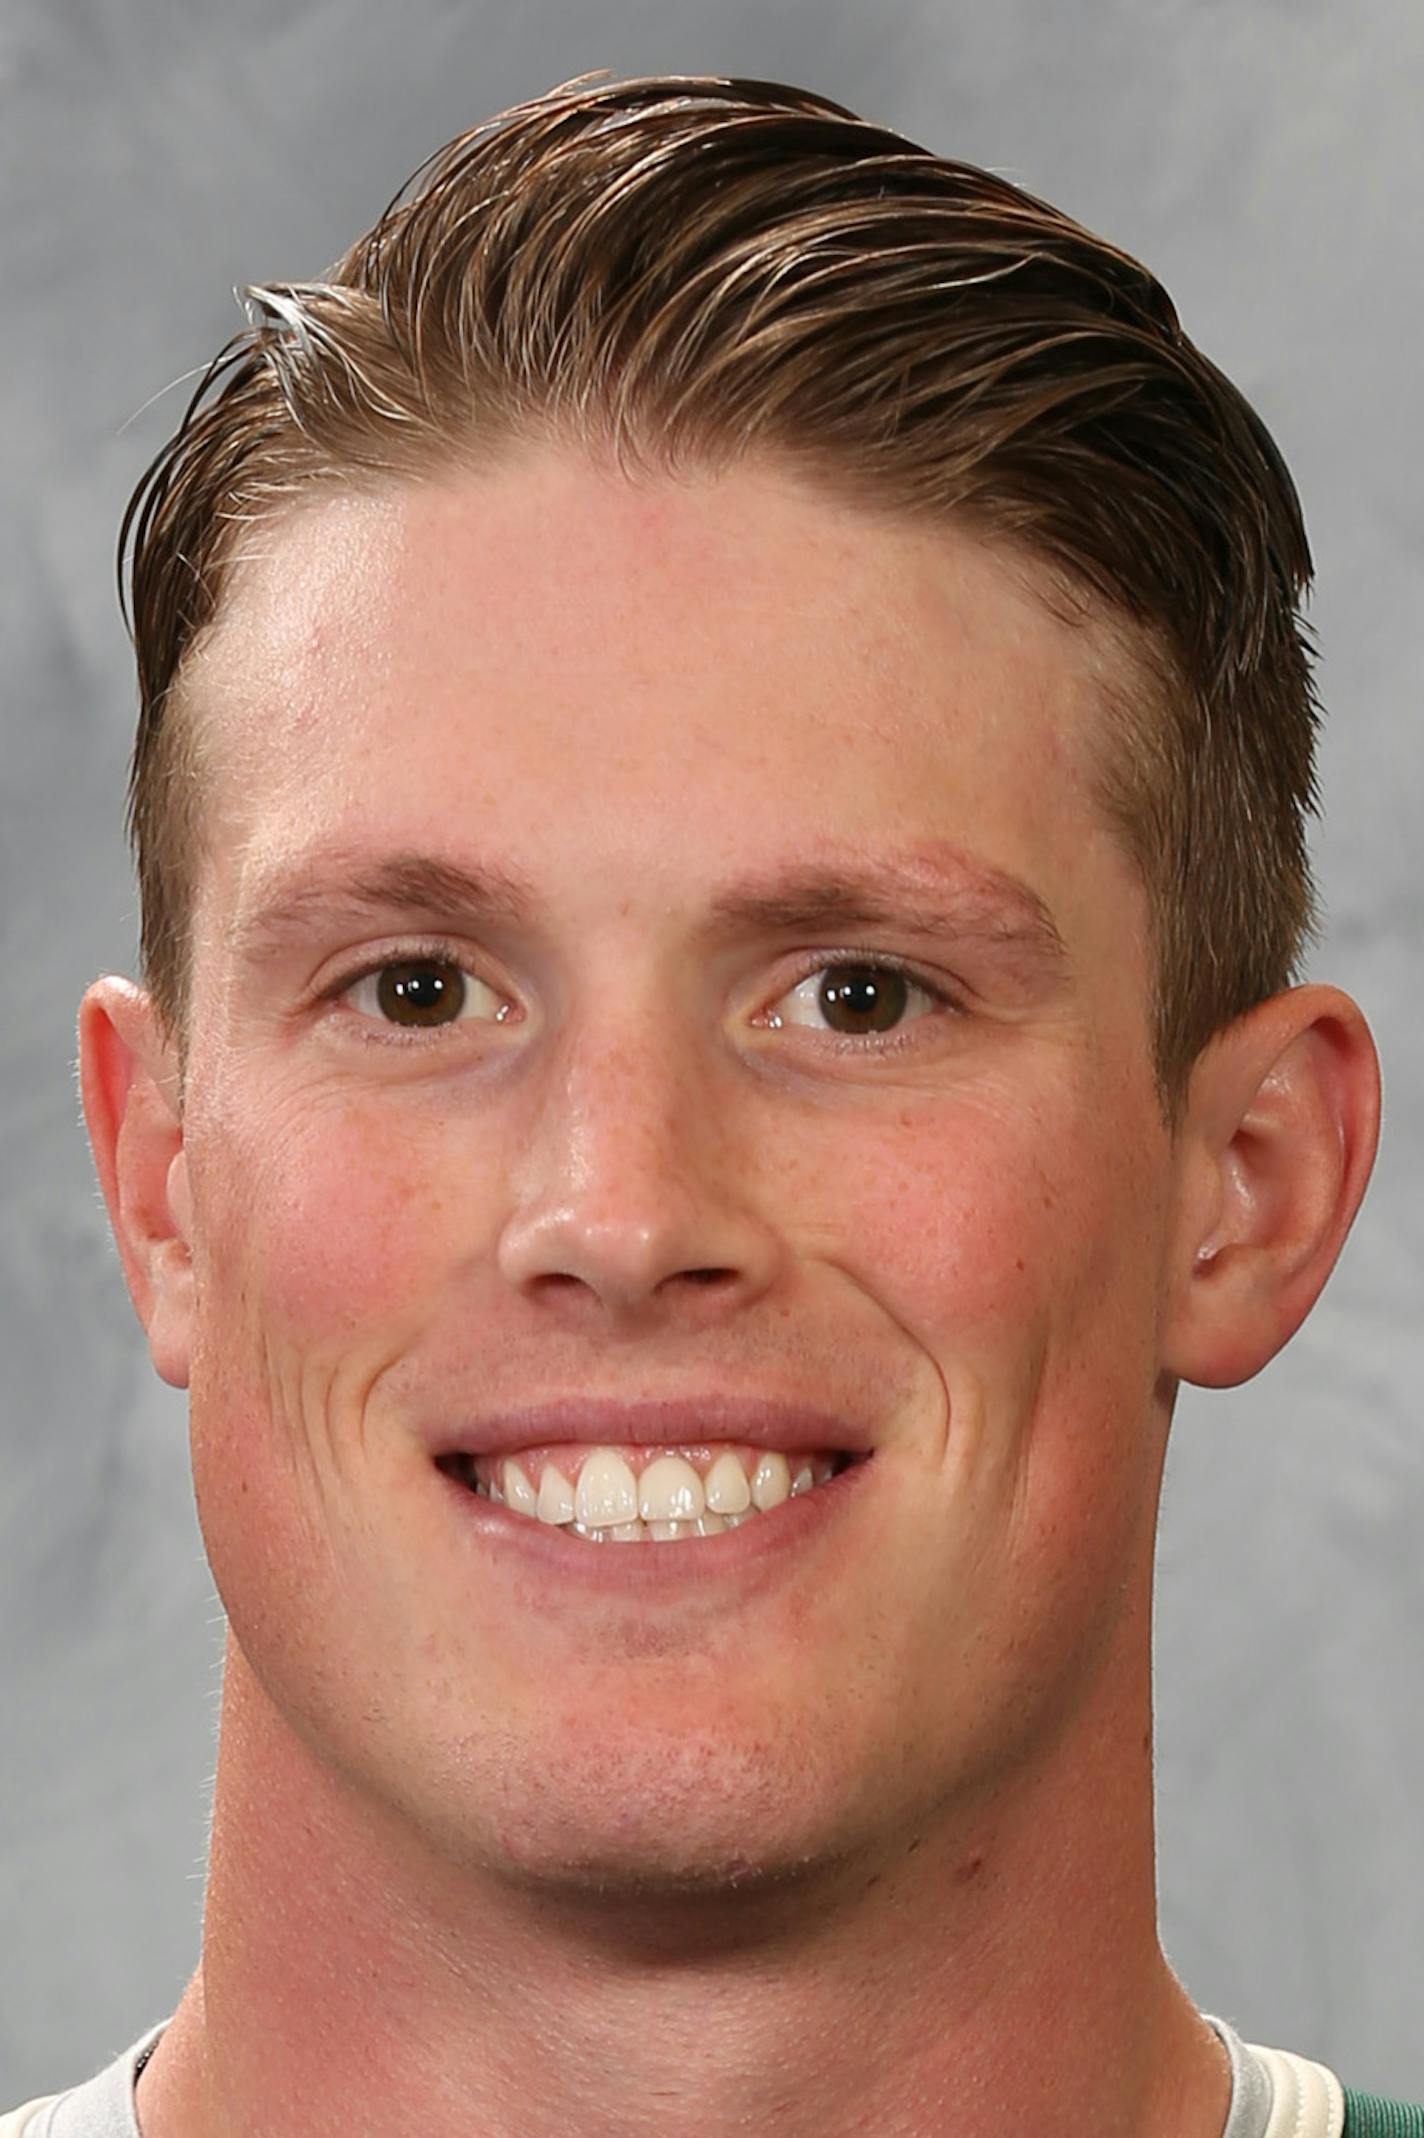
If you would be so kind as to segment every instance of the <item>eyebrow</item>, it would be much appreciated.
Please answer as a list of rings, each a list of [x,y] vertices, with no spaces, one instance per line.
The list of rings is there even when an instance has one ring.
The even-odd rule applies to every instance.
[[[1049,907],[1028,884],[1008,873],[958,855],[946,864],[898,863],[884,859],[840,869],[804,869],[783,873],[763,884],[743,885],[714,899],[710,913],[717,932],[745,930],[767,933],[821,933],[857,927],[906,927],[929,936],[968,937],[1029,951],[1050,967],[1067,967],[1067,949]]]
[[[531,886],[512,873],[491,866],[475,869],[412,851],[372,862],[340,854],[327,854],[259,886],[247,910],[236,915],[229,931],[229,944],[240,958],[259,962],[335,915],[356,918],[394,913],[448,927],[453,921],[472,929],[491,924],[528,925],[538,904]]]
[[[1018,951],[1049,971],[1067,969],[1068,953],[1051,911],[1039,895],[1023,880],[952,849],[929,860],[859,859],[779,870],[721,891],[710,903],[706,932],[715,938],[751,934],[834,933],[856,928],[901,927],[932,937],[965,939]],[[529,881],[499,866],[472,867],[418,852],[402,852],[374,861],[330,852],[260,886],[247,909],[231,925],[229,942],[240,957],[258,962],[334,916],[357,918],[393,913],[475,931],[492,924],[527,928],[536,922],[541,904]]]

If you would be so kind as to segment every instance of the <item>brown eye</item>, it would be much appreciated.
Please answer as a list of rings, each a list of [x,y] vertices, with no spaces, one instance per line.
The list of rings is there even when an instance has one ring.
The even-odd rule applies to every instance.
[[[908,1006],[910,986],[906,976],[896,968],[863,966],[839,966],[826,969],[818,991],[818,1005],[833,1030],[851,1035],[890,1030],[902,1019]]]
[[[846,960],[820,967],[792,988],[775,1007],[766,1021],[773,1027],[803,1026],[848,1037],[873,1037],[888,1033],[905,1022],[916,1022],[937,1008],[947,1006],[950,999],[928,984],[892,965]]]
[[[380,1014],[392,1023],[410,1026],[430,1026],[453,1022],[464,1008],[466,993],[465,975],[456,967],[434,961],[410,961],[387,965],[374,976],[376,1001]]]
[[[511,1002],[484,981],[469,972],[451,956],[426,955],[396,958],[357,977],[340,991],[340,999],[353,1011],[375,1023],[412,1032],[449,1026],[458,1022],[505,1023],[513,1013]]]

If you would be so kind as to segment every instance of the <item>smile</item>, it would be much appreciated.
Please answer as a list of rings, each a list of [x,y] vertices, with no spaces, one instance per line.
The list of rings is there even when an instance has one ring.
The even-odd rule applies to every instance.
[[[805,1497],[856,1460],[843,1451],[794,1452],[725,1444],[671,1448],[581,1445],[522,1451],[519,1455],[491,1456],[455,1452],[440,1458],[438,1468],[476,1494],[516,1515],[593,1543],[679,1542],[718,1535],[771,1513],[793,1498]]]

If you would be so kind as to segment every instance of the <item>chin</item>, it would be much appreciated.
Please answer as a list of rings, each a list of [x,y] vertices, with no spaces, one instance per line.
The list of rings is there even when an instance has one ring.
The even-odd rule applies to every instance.
[[[809,1911],[833,1911],[837,1894],[865,1883],[854,1859],[827,1848],[766,1847],[753,1854],[711,1846],[673,1846],[665,1833],[657,1844],[634,1848],[609,1844],[505,1867],[504,1883],[523,1897],[535,1901],[546,1918],[559,1918],[566,1933],[594,1945],[609,1944],[621,1962],[704,1962],[729,1953],[767,1946],[785,1936],[804,1937]]]
[[[517,1818],[500,1835],[504,1874],[510,1882],[549,1895],[668,1903],[800,1888],[854,1851],[848,1802],[837,1808],[826,1800],[831,1778],[816,1773],[788,1742],[737,1742],[710,1734],[624,1732],[578,1735],[562,1743],[558,1755],[520,1776]]]

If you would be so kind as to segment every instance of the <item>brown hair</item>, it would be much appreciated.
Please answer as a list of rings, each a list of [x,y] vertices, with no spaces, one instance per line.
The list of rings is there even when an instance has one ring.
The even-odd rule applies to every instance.
[[[728,464],[761,453],[862,502],[913,515],[954,515],[1044,561],[1060,591],[1126,623],[1143,689],[1115,694],[1099,751],[1102,796],[1145,880],[1155,935],[1155,1068],[1170,1114],[1200,1048],[1233,1017],[1290,982],[1313,918],[1303,816],[1314,807],[1315,702],[1299,604],[1312,570],[1299,503],[1274,441],[1240,394],[1184,337],[1168,295],[1141,265],[997,176],[942,158],[805,91],[751,80],[667,78],[565,86],[466,133],[441,150],[322,281],[249,289],[249,325],[215,358],[178,430],[134,492],[119,542],[142,693],[129,803],[141,887],[143,968],[164,1018],[182,1033],[196,817],[191,736],[170,710],[187,651],[215,613],[240,531],[307,487],[479,462],[525,440],[564,438],[610,454],[628,471]]]

